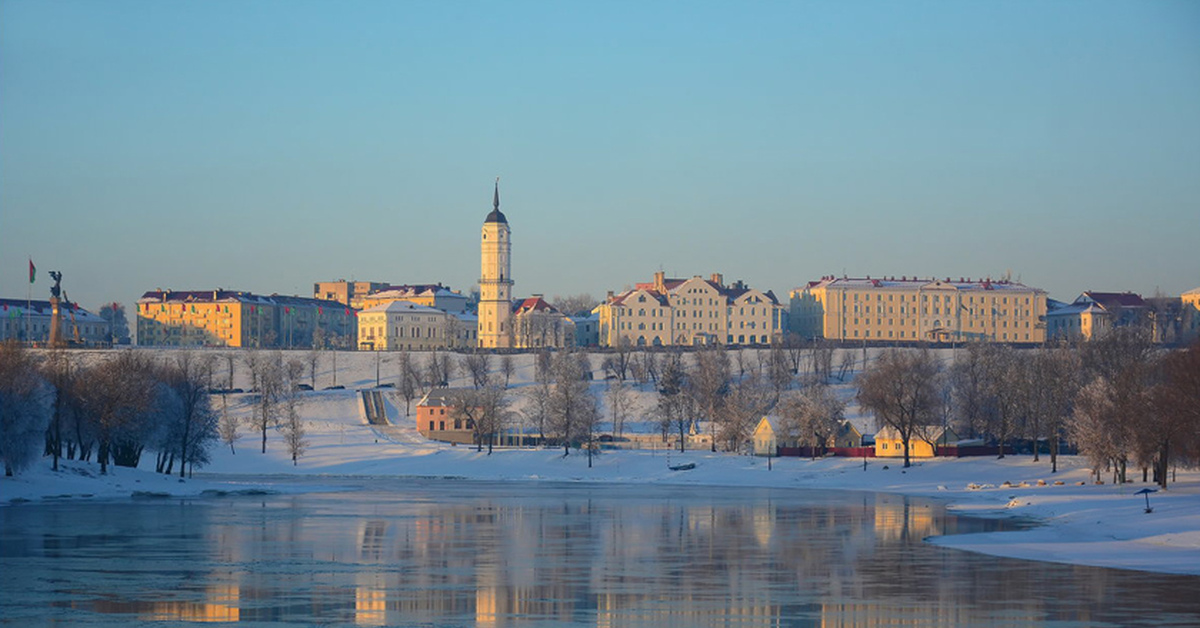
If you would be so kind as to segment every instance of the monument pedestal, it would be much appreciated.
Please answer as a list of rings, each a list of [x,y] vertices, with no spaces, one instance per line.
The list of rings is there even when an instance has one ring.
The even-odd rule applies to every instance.
[[[51,311],[51,322],[49,332],[48,346],[52,348],[61,347],[63,343],[62,334],[62,325],[60,299],[55,296],[50,297]]]

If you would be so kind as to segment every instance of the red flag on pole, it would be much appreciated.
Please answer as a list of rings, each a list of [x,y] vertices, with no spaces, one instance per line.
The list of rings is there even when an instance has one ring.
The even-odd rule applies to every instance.
[[[36,268],[30,257],[29,262],[29,281],[32,285],[35,282]]]

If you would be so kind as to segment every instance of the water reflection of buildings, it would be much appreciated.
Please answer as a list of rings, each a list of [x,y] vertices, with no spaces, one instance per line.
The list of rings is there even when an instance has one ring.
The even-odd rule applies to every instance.
[[[744,627],[950,625],[973,621],[974,607],[948,592],[941,564],[915,563],[908,544],[943,530],[934,508],[900,498],[864,494],[861,499],[811,505],[794,500],[709,502],[697,499],[646,501],[633,507],[616,499],[567,499],[548,506],[545,502],[481,498],[456,501],[395,502],[379,508],[370,516],[308,517],[299,525],[296,517],[264,515],[255,527],[234,520],[216,525],[214,555],[232,559],[241,569],[212,576],[218,583],[204,590],[202,602],[156,602],[136,612],[147,620],[210,621],[280,621],[307,615],[368,626],[422,623],[472,623],[479,626],[502,626],[528,619],[599,626],[736,624]],[[253,567],[282,558],[293,567],[266,574]]]

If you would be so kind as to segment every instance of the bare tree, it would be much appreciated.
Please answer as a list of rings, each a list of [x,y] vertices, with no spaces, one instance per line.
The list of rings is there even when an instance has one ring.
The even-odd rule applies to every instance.
[[[234,389],[234,382],[236,366],[235,361],[235,354],[231,351],[226,351],[222,356],[226,362],[227,378],[225,389],[231,391]]]
[[[240,438],[239,427],[240,422],[237,416],[229,414],[226,396],[226,392],[221,394],[222,406],[221,413],[218,425],[218,430],[221,440],[230,447],[231,454],[236,454],[234,446],[235,442]]]
[[[720,430],[717,436],[724,444],[727,451],[738,451],[748,440],[755,425],[773,406],[772,394],[768,386],[757,373],[753,372],[748,376],[732,386],[723,402],[721,412]]]
[[[604,358],[602,367],[608,375],[622,381],[626,380],[630,370],[632,360],[635,356],[628,338],[621,336],[613,348],[613,352]]]
[[[718,424],[726,416],[721,413],[725,398],[729,393],[731,380],[729,355],[723,347],[711,346],[695,353],[695,365],[687,379],[687,393],[693,398],[700,413],[709,422],[712,451],[716,451]],[[742,352],[738,350],[736,354],[740,365]]]
[[[524,389],[524,394],[528,400],[523,409],[522,414],[528,424],[536,428],[540,440],[544,442],[549,425],[551,395],[552,391],[551,382],[547,381],[538,381]]]
[[[453,403],[450,415],[457,425],[464,424],[466,428],[471,430],[478,451],[482,452],[483,444],[487,444],[489,456],[491,454],[497,437],[502,433],[508,417],[506,396],[503,389],[497,386],[488,386],[480,388],[454,390]]]
[[[471,379],[475,389],[480,389],[488,387],[490,383],[491,369],[491,356],[487,353],[478,351],[466,355],[463,360],[463,365],[465,370]]]
[[[622,380],[610,380],[607,385],[606,394],[614,436],[620,437],[623,433],[624,423],[629,414],[632,401],[631,390]]]
[[[503,354],[500,358],[499,362],[500,362],[499,368],[504,377],[504,388],[507,389],[510,385],[510,381],[516,370],[514,358],[511,354]]]
[[[1128,327],[1111,329],[1106,335],[1080,346],[1080,356],[1085,377],[1089,382],[1081,392],[1076,405],[1072,429],[1082,452],[1094,461],[1104,457],[1114,470],[1115,481],[1125,482],[1127,466],[1131,454],[1145,464],[1151,455],[1139,436],[1144,433],[1135,427],[1148,420],[1154,422],[1151,391],[1157,383],[1158,370],[1155,358],[1156,351],[1145,330]]]
[[[766,373],[773,390],[776,402],[782,395],[792,385],[793,375],[786,351],[782,343],[775,343],[770,348],[768,354]]]
[[[317,386],[316,381],[316,376],[321,360],[321,352],[314,349],[305,353],[305,360],[309,370],[310,376],[310,385],[313,390],[316,390]]]
[[[186,350],[174,354],[174,361],[165,369],[164,380],[173,392],[178,401],[176,405],[177,410],[172,417],[174,425],[170,431],[175,436],[180,464],[180,478],[184,477],[188,465],[207,458],[206,448],[217,438],[217,415],[212,411],[209,384],[214,366],[213,355],[199,355]]]
[[[110,456],[117,465],[135,467],[153,428],[151,417],[157,385],[152,373],[153,366],[143,354],[125,350],[108,360],[82,371],[77,389],[80,399],[80,416],[86,417],[97,440],[97,458],[101,465],[101,474],[107,474]]]
[[[552,305],[559,311],[568,316],[587,316],[600,302],[589,294],[583,293],[579,294],[564,296],[555,295],[551,300]]]
[[[4,461],[5,475],[10,477],[27,467],[37,458],[52,414],[52,396],[50,387],[39,373],[33,358],[25,348],[13,340],[0,343],[0,458]]]
[[[782,349],[792,374],[798,375],[802,366],[806,342],[798,335],[790,332],[783,335],[780,342],[775,345]]]
[[[641,357],[646,375],[650,380],[651,384],[657,387],[661,373],[661,369],[662,359],[658,354],[652,351],[643,351]]]
[[[856,363],[855,355],[853,351],[846,350],[842,350],[839,362],[839,370],[838,377],[839,381],[845,381],[847,376],[854,371]]]
[[[832,377],[834,348],[833,344],[823,339],[818,339],[812,344],[811,351],[812,375],[814,383],[827,382]]]
[[[281,430],[286,448],[293,462],[294,466],[298,465],[298,458],[302,456],[308,446],[308,442],[304,423],[299,413],[299,408],[301,399],[300,382],[303,378],[306,363],[296,359],[286,361],[283,366],[283,382],[279,398],[279,402]]]
[[[407,351],[401,350],[397,357],[398,381],[398,390],[405,400],[405,416],[410,416],[411,402],[417,397],[420,387],[420,376],[411,354]]]
[[[1155,415],[1161,424],[1149,426],[1149,431],[1155,435],[1155,478],[1162,488],[1167,488],[1168,471],[1173,459],[1181,459],[1195,464],[1200,461],[1200,342],[1196,342],[1184,351],[1177,351],[1165,357],[1163,381],[1153,392],[1156,409]]]
[[[261,433],[261,453],[266,453],[267,431],[278,423],[281,411],[279,404],[285,392],[286,378],[280,353],[276,351],[268,355],[262,355],[251,361],[252,377],[257,383],[257,394],[254,408],[253,419],[256,430]]]
[[[818,448],[825,449],[836,435],[844,419],[845,405],[828,385],[818,384],[808,388],[797,398],[792,399],[781,414],[789,418],[790,428],[794,429],[799,442],[810,448],[810,456],[815,459]]]
[[[554,381],[549,402],[549,417],[553,435],[564,445],[564,456],[569,455],[569,448],[572,441],[590,437],[596,421],[598,412],[596,400],[591,391],[587,377],[590,373],[585,354],[568,351],[556,353],[553,364]]]
[[[937,379],[941,370],[937,360],[927,349],[913,350],[887,349],[858,376],[859,389],[858,399],[862,407],[873,413],[879,425],[892,427],[900,436],[904,450],[904,467],[910,467],[910,443],[916,439],[928,439],[927,431],[937,420],[941,398],[938,392]]]
[[[672,351],[666,354],[663,362],[661,383],[657,405],[657,411],[664,438],[673,430],[678,434],[680,451],[685,451],[687,438],[691,431],[697,416],[695,397],[689,392],[692,387],[689,374],[684,367],[681,353]]]
[[[535,371],[534,375],[537,382],[550,382],[553,378],[553,355],[547,348],[542,348],[535,353],[534,360]]]
[[[70,393],[70,382],[72,377],[71,364],[66,351],[59,348],[52,348],[47,354],[39,369],[42,377],[50,384],[52,398],[52,419],[46,435],[46,448],[52,457],[52,470],[59,471],[59,460],[62,455],[64,438],[63,426],[67,419],[68,407],[68,397]],[[0,351],[8,351],[14,348],[0,348]]]

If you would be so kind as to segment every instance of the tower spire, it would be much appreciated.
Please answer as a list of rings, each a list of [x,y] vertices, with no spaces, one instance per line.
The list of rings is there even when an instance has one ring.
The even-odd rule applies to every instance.
[[[498,211],[500,206],[498,187],[499,178],[497,175],[495,183],[494,202],[494,210]]]

